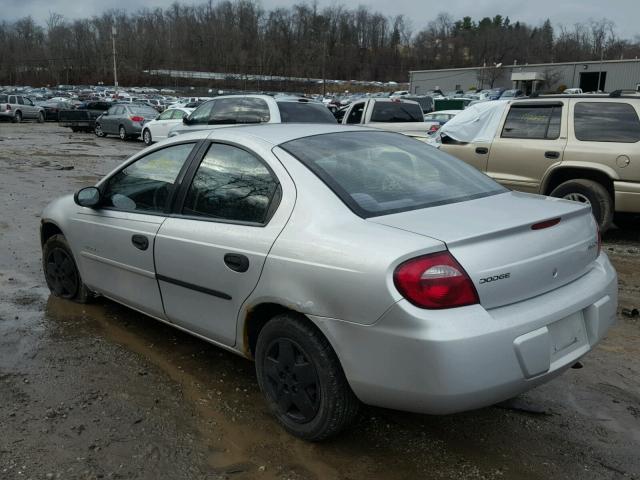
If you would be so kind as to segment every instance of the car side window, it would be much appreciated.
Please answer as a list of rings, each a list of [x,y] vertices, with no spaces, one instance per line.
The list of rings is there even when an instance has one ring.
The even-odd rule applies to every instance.
[[[17,98],[18,104],[23,105],[25,103],[22,96],[18,96]]]
[[[361,122],[364,109],[364,102],[361,102],[354,105],[347,118],[347,124],[360,124]]]
[[[205,103],[201,105],[192,112],[190,116],[190,125],[204,125],[208,124],[211,111],[216,101],[211,101]]]
[[[33,102],[27,97],[24,97],[23,100],[24,100],[24,104],[31,106],[34,106]]]
[[[209,120],[209,124],[228,124],[261,123],[268,122],[270,117],[268,104],[262,99],[258,98],[226,98],[217,100],[214,107],[211,112]]]
[[[102,206],[118,209],[118,210],[163,213],[167,207],[167,203],[174,188],[178,175],[194,146],[194,142],[185,144],[174,145],[157,150],[139,159],[117,173],[109,180],[103,193],[104,202]]]
[[[620,102],[578,102],[574,108],[574,125],[576,138],[580,141],[609,142],[634,143],[640,141],[640,121],[636,112],[631,104]]]
[[[223,220],[262,224],[266,222],[271,204],[278,189],[279,183],[268,167],[253,154],[234,146],[223,144],[212,144],[197,170],[184,202],[183,214]]]
[[[501,135],[502,138],[541,139],[557,139],[560,134],[562,107],[561,105],[519,106],[513,105],[507,115]]]
[[[16,97],[14,96],[9,96],[9,101],[8,103],[12,104],[16,104],[17,102]]]
[[[176,109],[171,110],[173,111],[168,111],[171,113],[171,117],[169,118],[174,119],[181,120],[182,118],[186,116],[186,115],[182,110]]]
[[[168,110],[164,112],[157,117],[156,120],[168,120],[173,118],[173,112],[170,110]]]

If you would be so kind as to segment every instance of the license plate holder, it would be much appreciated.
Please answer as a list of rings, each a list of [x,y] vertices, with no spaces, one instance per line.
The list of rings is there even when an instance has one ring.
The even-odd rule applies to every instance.
[[[547,325],[550,336],[550,350],[551,370],[559,362],[565,363],[567,355],[576,356],[582,355],[582,350],[587,351],[589,346],[586,328],[582,311],[577,312],[551,324]]]

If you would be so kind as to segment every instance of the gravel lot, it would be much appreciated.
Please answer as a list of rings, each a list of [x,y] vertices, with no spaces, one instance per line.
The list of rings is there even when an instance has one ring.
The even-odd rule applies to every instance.
[[[640,319],[621,315],[605,341],[583,360],[584,369],[571,369],[561,377],[506,404],[458,415],[431,417],[365,407],[357,425],[340,438],[321,444],[308,444],[284,434],[268,414],[257,387],[251,363],[104,299],[90,305],[78,305],[49,296],[40,267],[39,214],[52,198],[91,184],[144,144],[71,132],[54,124],[0,124],[0,245],[0,401],[0,479],[83,479],[106,478],[141,479],[399,479],[429,478],[590,479],[640,478]],[[604,245],[620,274],[620,308],[640,308],[640,231],[619,230],[608,233]]]

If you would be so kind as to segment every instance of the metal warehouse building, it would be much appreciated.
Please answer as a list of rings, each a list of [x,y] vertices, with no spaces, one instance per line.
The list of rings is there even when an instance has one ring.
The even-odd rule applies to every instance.
[[[599,90],[609,92],[619,89],[640,90],[640,59],[627,60],[568,62],[564,63],[496,65],[477,67],[434,70],[419,70],[410,72],[410,92],[416,94],[423,94],[430,90],[439,89],[443,91],[478,89],[491,88],[493,81],[493,87],[519,88],[528,94],[536,90],[555,89],[563,84],[568,88],[581,88],[585,93]]]

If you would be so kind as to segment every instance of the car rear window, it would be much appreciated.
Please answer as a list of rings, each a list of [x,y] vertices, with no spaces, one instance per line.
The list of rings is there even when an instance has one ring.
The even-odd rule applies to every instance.
[[[328,108],[321,104],[304,102],[289,101],[287,102],[277,102],[281,117],[281,123],[337,123],[335,118]]]
[[[0,95],[0,103],[6,103],[7,101],[7,97],[8,99],[7,95]]]
[[[279,146],[298,159],[328,185],[354,213],[365,218],[459,202],[505,192],[505,188],[467,164],[443,152],[403,135],[389,132],[350,131],[299,138]]]
[[[424,118],[422,108],[418,105],[413,103],[399,102],[376,102],[374,105],[370,121],[373,122],[385,122],[389,123],[398,122],[424,122]]]
[[[156,115],[157,117],[158,113],[157,110],[154,109],[150,107],[140,106],[133,105],[133,106],[128,107],[131,112],[135,114],[152,115]]]
[[[574,114],[575,136],[579,141],[607,142],[634,143],[640,141],[640,123],[637,113],[631,104],[620,102],[578,102],[574,108]]]

